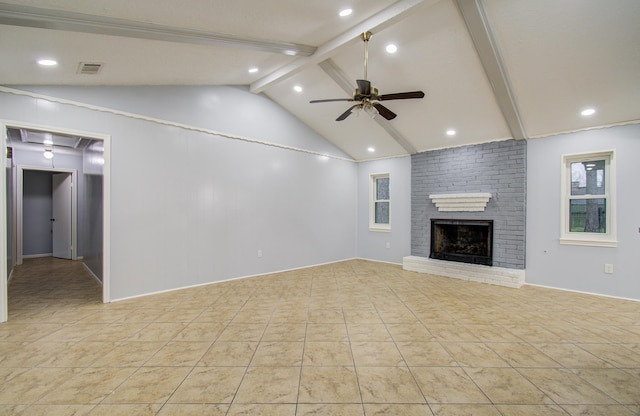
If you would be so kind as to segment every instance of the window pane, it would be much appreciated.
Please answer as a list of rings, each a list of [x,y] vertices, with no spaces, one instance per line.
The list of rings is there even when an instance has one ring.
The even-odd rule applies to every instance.
[[[376,181],[376,199],[379,200],[389,200],[389,178],[377,178]]]
[[[389,202],[375,202],[375,224],[389,224]]]
[[[606,233],[606,199],[574,199],[570,201],[570,232]]]
[[[605,160],[596,160],[598,161],[576,162],[571,164],[571,195],[605,195]]]

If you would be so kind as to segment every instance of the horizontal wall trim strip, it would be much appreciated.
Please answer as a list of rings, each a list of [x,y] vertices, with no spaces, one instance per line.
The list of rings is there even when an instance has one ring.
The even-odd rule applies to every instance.
[[[340,263],[352,260],[357,260],[357,258],[349,258],[345,259],[330,262],[322,263],[294,268],[275,271],[252,275],[242,276],[216,281],[187,286],[159,291],[128,297],[113,299],[109,302],[116,302],[140,298],[148,296],[172,292],[180,290],[188,289],[206,286],[210,285],[239,280],[256,277],[266,276],[274,274],[306,269],[321,266]]]
[[[356,160],[352,159],[306,149],[241,136],[189,125],[156,118],[109,108],[56,97],[11,88],[4,86],[0,86],[0,92],[14,95],[31,97],[61,104],[73,106],[90,110],[108,113],[133,119],[174,127],[229,139],[242,141],[257,144],[298,152],[356,163]]]

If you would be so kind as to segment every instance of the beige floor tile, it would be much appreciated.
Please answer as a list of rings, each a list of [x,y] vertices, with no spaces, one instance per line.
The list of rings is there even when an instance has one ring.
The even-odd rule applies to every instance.
[[[266,328],[266,323],[259,323],[255,324],[245,323],[231,323],[226,327],[218,337],[217,341],[259,341],[261,338]]]
[[[169,400],[170,403],[231,403],[243,378],[246,371],[245,367],[197,367],[191,372],[178,388]]]
[[[599,358],[579,347],[573,344],[565,343],[553,343],[549,344],[533,344],[533,346],[558,363],[567,368],[607,368],[612,366],[606,362]]]
[[[451,355],[444,349],[440,343],[436,342],[398,342],[396,345],[408,366],[412,367],[415,366],[455,366],[458,364]]]
[[[115,343],[107,342],[85,342],[68,345],[62,350],[57,350],[56,352],[52,352],[48,359],[39,364],[40,367],[85,367],[92,364],[116,347]]]
[[[433,412],[434,416],[502,416],[500,412],[492,405],[480,404],[467,404],[469,405],[461,404],[450,405],[444,404],[436,404],[434,405],[430,405]]]
[[[554,405],[499,405],[496,406],[503,416],[542,416],[540,415],[549,416],[566,416],[566,412],[561,407]]]
[[[251,367],[247,372],[241,384],[237,394],[234,400],[234,404],[261,403],[296,403],[301,367]]]
[[[309,323],[307,326],[307,330],[306,341],[338,342],[348,341],[347,329],[345,324],[327,324]]]
[[[414,416],[432,416],[433,414],[427,404],[365,404],[364,406],[367,416],[389,416],[393,415]]]
[[[417,403],[426,403],[425,398],[422,394],[412,375],[406,367],[357,367],[357,374],[363,403],[402,403],[406,404]]]
[[[296,416],[334,416],[338,415],[343,416],[365,416],[364,410],[362,404],[309,404],[299,403],[297,407]]]
[[[294,366],[299,367],[302,363],[302,356],[304,347],[304,343],[300,342],[260,342],[256,351],[250,364],[252,366],[273,366],[277,367]]]
[[[365,341],[370,342],[389,342],[393,341],[391,335],[384,324],[356,323],[347,323],[347,330],[350,341],[355,342]]]
[[[640,377],[634,376],[624,371],[617,369],[592,369],[587,369],[573,370],[579,377],[585,380],[598,389],[614,399],[620,404],[640,405]]]
[[[442,342],[442,345],[457,362],[460,366],[467,367],[507,367],[510,365],[501,358],[492,350],[483,343],[452,343]]]
[[[525,404],[529,405],[550,404],[552,403],[550,399],[532,383],[517,371],[511,368],[468,368],[466,371],[477,385],[491,400],[494,404]]]
[[[236,404],[234,403],[230,408],[226,416],[296,416],[296,404]]]
[[[0,367],[35,367],[54,356],[63,354],[69,344],[64,343],[44,342],[24,343],[10,342],[12,343],[3,343],[0,347]]]
[[[486,342],[520,342],[523,340],[512,333],[504,326],[491,324],[492,325],[465,325],[465,328],[481,341]]]
[[[204,322],[194,322],[186,325],[184,329],[179,333],[176,336],[173,340],[175,341],[206,342],[213,343],[224,329],[225,325],[220,323]]]
[[[589,383],[568,370],[562,369],[538,369],[528,368],[526,369],[520,369],[521,374],[558,404],[615,404],[614,400],[594,387]]]
[[[302,372],[298,397],[298,403],[360,403],[361,399],[355,369],[352,367],[303,367]]]
[[[220,366],[248,366],[257,348],[258,344],[257,342],[230,342],[218,341],[212,345],[206,353],[202,357],[197,366],[211,366],[215,367]]]
[[[460,325],[438,325],[428,324],[426,326],[429,331],[438,341],[461,342],[479,342],[479,339],[464,326]]]
[[[35,368],[18,375],[5,382],[0,390],[0,404],[29,404],[33,403],[51,391],[77,374],[81,370],[69,368]]]
[[[562,408],[572,416],[636,416],[640,413],[636,410],[620,405],[563,405]]]
[[[186,377],[191,369],[188,367],[143,367],[138,370],[122,384],[109,396],[104,401],[104,403],[120,403],[124,404],[145,403],[165,403],[180,384]]]
[[[561,365],[530,344],[522,343],[487,343],[486,345],[499,355],[503,359],[513,367],[542,367],[546,368],[553,367],[561,367]]]
[[[341,323],[344,324],[345,320],[342,310],[337,308],[331,309],[328,307],[321,306],[317,309],[310,309],[309,312],[308,320],[310,323],[329,324],[337,324]]]
[[[165,342],[147,342],[132,341],[121,343],[91,365],[95,367],[138,367],[142,365],[147,361],[167,343]]]
[[[0,404],[0,414],[7,416],[13,416],[24,415],[25,410],[28,408],[28,405],[6,405]]]
[[[64,405],[33,405],[24,410],[22,414],[27,414],[30,416],[81,416],[88,415],[94,409],[95,405],[74,405],[66,404]]]
[[[375,309],[376,308],[370,307],[371,308],[347,309],[343,310],[346,323],[349,324],[383,324],[382,320]],[[347,300],[346,299],[345,304],[351,307],[354,305]]]
[[[408,341],[417,342],[426,342],[435,341],[436,339],[426,328],[425,326],[418,322],[413,322],[409,323],[395,323],[387,324],[387,328],[395,342],[404,342]]]
[[[49,394],[38,400],[38,404],[98,404],[131,375],[136,370],[133,368],[88,368],[80,373],[75,375],[66,382],[54,388]]]
[[[101,404],[96,406],[90,414],[92,416],[130,416],[134,415],[139,416],[153,416],[158,414],[162,406],[161,404]]]
[[[353,366],[354,362],[350,344],[346,342],[306,342],[304,347],[303,366]]]
[[[152,322],[133,335],[127,340],[132,341],[170,341],[185,328],[186,324],[184,323],[176,323]]]
[[[187,415],[192,416],[225,416],[229,408],[229,405],[223,404],[165,404],[157,415],[160,416],[183,416]]]
[[[301,342],[305,340],[306,332],[306,324],[302,323],[277,323],[275,324],[270,324],[267,328],[261,340],[266,341],[293,342]]]
[[[619,368],[640,368],[640,352],[637,352],[618,344],[591,344],[579,343],[578,346],[584,350],[609,363],[610,364]]]
[[[102,327],[101,331],[86,338],[84,341],[93,342],[118,342],[127,340],[133,337],[149,324],[138,322],[126,323],[120,323],[116,322]],[[154,342],[158,340],[150,340]]]
[[[412,367],[411,370],[418,384],[428,403],[489,403],[489,399],[483,393],[476,385],[472,379],[459,367]]]
[[[356,366],[365,366],[369,367],[382,366],[405,366],[407,365],[394,342],[360,342],[352,342],[351,345],[354,359]]]
[[[152,357],[143,365],[148,366],[173,366],[180,367],[195,366],[207,351],[211,344],[208,342],[169,342],[164,346]]]

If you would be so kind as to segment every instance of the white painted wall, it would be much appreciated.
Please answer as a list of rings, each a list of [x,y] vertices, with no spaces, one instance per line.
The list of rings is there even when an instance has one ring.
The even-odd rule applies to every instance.
[[[527,283],[640,300],[640,167],[640,125],[630,125],[529,140],[527,152],[527,228],[526,279]],[[560,231],[561,163],[562,155],[608,150],[615,150],[617,202],[617,231],[618,243],[616,248],[572,246],[559,244]],[[614,271],[612,275],[604,273],[604,263],[614,264]]]
[[[411,156],[402,157],[364,162],[358,163],[358,257],[373,260],[402,264],[402,257],[410,255],[411,229]],[[390,216],[391,232],[369,231],[369,197],[370,175],[380,173],[390,173]],[[386,248],[388,242],[391,248]]]
[[[112,300],[234,278],[354,258],[356,250],[356,214],[357,164],[339,159],[322,160],[317,155],[261,144],[227,138],[201,132],[43,99],[0,93],[0,118],[71,129],[95,132],[111,136],[110,197],[110,296]],[[129,106],[128,94],[120,101],[109,102],[139,114],[163,114],[194,115],[190,122],[195,127],[223,130],[211,124],[211,119],[224,119],[224,126],[235,123],[235,133],[256,134],[251,138],[343,156],[340,151],[265,97],[251,94],[243,88],[223,88],[232,96],[235,109],[225,100],[208,102],[205,112],[199,99],[200,91],[190,99],[174,100],[175,90],[162,88],[147,90],[153,97],[136,108]],[[69,88],[65,99],[89,93],[85,89]],[[92,104],[105,105],[98,96],[92,96]],[[116,99],[107,89],[100,89],[111,101]],[[204,88],[214,94],[216,87]]]

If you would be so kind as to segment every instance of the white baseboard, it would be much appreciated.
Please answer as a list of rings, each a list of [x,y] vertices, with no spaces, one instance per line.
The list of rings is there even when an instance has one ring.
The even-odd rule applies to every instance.
[[[95,273],[83,262],[82,264],[85,269],[96,281],[102,288],[103,284],[103,283]]]
[[[564,288],[552,286],[536,284],[526,283],[526,285],[530,286],[563,291],[581,294],[610,298],[620,300],[631,301],[636,302],[640,302],[640,299],[629,298],[610,295],[602,294],[600,293],[583,291]]]
[[[43,254],[39,254],[23,255],[22,258],[24,259],[39,258],[48,257],[52,257],[53,253],[41,253]]]
[[[338,263],[357,259],[355,258],[348,258],[346,259],[338,260],[329,262],[305,266],[262,273],[251,275],[243,276],[221,280],[203,283],[187,286],[153,292],[127,297],[112,299],[108,302],[116,302],[144,297],[152,295],[167,293],[180,290],[194,288],[238,280],[274,274],[306,269],[326,265]]]

